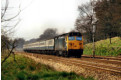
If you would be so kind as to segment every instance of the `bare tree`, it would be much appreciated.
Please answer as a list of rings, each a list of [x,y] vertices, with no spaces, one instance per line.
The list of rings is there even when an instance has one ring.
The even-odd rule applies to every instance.
[[[2,31],[1,36],[1,52],[2,50],[1,54],[2,52],[2,57],[3,59],[1,63],[2,64],[6,61],[11,54],[13,54],[14,56],[14,62],[15,60],[15,55],[13,49],[14,50],[16,46],[16,43],[15,45],[16,41],[17,40],[12,40],[12,37],[9,36],[14,32],[12,30],[18,25],[20,21],[19,16],[21,12],[21,7],[20,9],[21,5],[19,2],[18,4],[16,3],[13,5],[19,5],[17,6],[12,6],[10,3],[12,2],[9,0],[2,0],[1,3],[1,23],[2,29],[1,33]]]
[[[2,6],[1,6],[1,22],[7,23],[7,22],[11,21],[17,18],[21,12],[21,4],[20,3],[18,3],[19,6],[16,6],[16,7],[12,7],[12,5],[10,5],[10,0],[4,0],[4,1],[2,0],[2,4],[1,4]],[[5,26],[7,26],[6,24]],[[16,10],[16,11],[13,10]],[[4,25],[1,25],[4,26]],[[17,12],[16,11],[17,11]]]
[[[15,58],[15,53],[12,51],[15,49],[16,45],[15,46],[16,41],[15,40],[11,42],[8,41],[10,40],[7,41],[5,40],[6,39],[2,40],[2,44],[6,44],[1,47],[2,48],[2,52],[3,51],[7,50],[7,54],[2,61],[1,64],[2,65],[10,56],[12,53],[14,56],[14,61],[16,61]],[[2,39],[3,39],[3,38],[2,37]],[[4,46],[4,47],[3,48],[3,46]],[[5,55],[5,54],[4,53],[4,55]]]
[[[21,12],[21,5],[20,1],[18,2],[15,1],[19,1],[18,0],[14,1],[17,3],[14,3],[14,5],[10,4],[12,3],[11,0],[2,0],[1,3],[1,24],[2,30],[4,30],[2,33],[2,35],[4,35],[8,37],[9,35],[13,33],[13,29],[18,25],[21,20],[20,20],[19,16]]]
[[[2,63],[3,64],[12,53],[14,56],[14,60],[15,62],[15,57],[14,50],[17,45],[16,46],[17,42],[16,44],[17,40],[16,39],[12,40],[12,37],[10,37],[12,33],[14,33],[13,29],[18,25],[21,20],[19,17],[20,13],[27,8],[29,4],[22,9],[21,4],[21,0],[13,0],[15,2],[12,2],[12,0],[3,0],[1,2],[1,25],[2,23],[1,27],[2,25],[1,41],[2,45],[1,46],[2,52],[1,52],[3,57],[4,57]],[[29,3],[32,3],[33,0],[29,0],[32,1]],[[5,57],[3,55],[5,51]]]
[[[92,42],[92,37],[93,31],[92,33],[93,29],[92,31],[93,27],[93,21],[94,23],[96,19],[95,16],[95,12],[93,10],[94,6],[94,2],[88,2],[90,3],[82,4],[82,5],[78,7],[79,12],[79,16],[76,21],[75,26],[76,24],[76,29],[80,32],[85,34],[87,39],[89,39],[86,41],[91,42]]]

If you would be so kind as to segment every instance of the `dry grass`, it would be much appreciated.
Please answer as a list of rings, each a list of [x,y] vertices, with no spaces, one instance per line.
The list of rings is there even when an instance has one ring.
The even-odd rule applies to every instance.
[[[86,77],[90,77],[89,76],[96,78],[94,79],[103,80],[120,80],[121,78],[121,76],[117,76],[114,74],[113,76],[112,73],[101,70],[98,70],[94,68],[93,69],[91,68],[78,65],[78,66],[73,64],[69,64],[65,62],[67,61],[64,62],[66,63],[64,63],[54,60],[50,59],[50,60],[41,56],[38,58],[37,58],[33,56],[27,55],[23,55],[30,58],[36,61],[36,62],[40,62],[41,63],[49,66],[54,68],[55,70],[59,71],[74,72],[78,74],[82,75]]]

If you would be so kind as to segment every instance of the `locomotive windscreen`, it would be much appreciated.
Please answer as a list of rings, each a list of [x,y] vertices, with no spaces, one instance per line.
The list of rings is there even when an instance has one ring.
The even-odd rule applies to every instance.
[[[78,32],[72,32],[74,33],[69,33],[69,36],[82,36],[82,34]]]
[[[81,35],[79,38],[77,35],[76,40],[81,41],[82,39]]]
[[[75,40],[75,37],[71,37],[73,36],[69,37],[69,40]]]

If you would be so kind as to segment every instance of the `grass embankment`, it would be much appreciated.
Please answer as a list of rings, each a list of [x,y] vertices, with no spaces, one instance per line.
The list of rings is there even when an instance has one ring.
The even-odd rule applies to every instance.
[[[24,56],[16,55],[16,62],[13,61],[13,57],[9,57],[5,63],[3,64],[1,68],[3,69],[1,69],[2,77],[1,75],[2,79],[3,80],[93,80],[93,79],[89,77],[90,78],[85,78],[81,76],[77,75],[76,74],[72,72],[70,73],[64,72],[60,72],[56,71],[50,67],[46,65],[43,65],[25,57]]]
[[[109,41],[111,40],[108,39],[95,42],[95,48],[96,46],[95,50],[96,49],[95,51],[96,55],[107,56],[116,56],[121,55],[121,40],[119,37],[115,37],[111,39],[112,41],[111,45]],[[88,55],[92,55],[93,45],[93,43],[89,43],[89,44],[84,45],[84,54]]]

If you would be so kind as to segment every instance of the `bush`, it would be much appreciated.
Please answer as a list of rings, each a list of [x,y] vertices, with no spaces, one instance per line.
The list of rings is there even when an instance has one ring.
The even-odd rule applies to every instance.
[[[17,75],[17,79],[20,80],[25,80],[26,79],[24,74],[22,73],[24,72],[19,72]]]
[[[39,75],[37,74],[30,74],[27,76],[27,80],[38,80],[39,79]]]
[[[26,69],[25,68],[27,67],[25,65],[21,65],[19,66],[20,70]]]
[[[32,71],[33,71],[37,68],[35,66],[29,65],[29,69]]]
[[[61,75],[62,77],[66,77],[70,74],[66,72],[61,72],[60,76]]]

